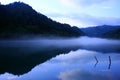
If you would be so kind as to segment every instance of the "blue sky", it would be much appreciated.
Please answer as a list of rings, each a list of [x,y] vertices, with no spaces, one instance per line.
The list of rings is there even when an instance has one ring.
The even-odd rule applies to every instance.
[[[92,26],[103,25],[120,25],[120,10],[119,6],[120,4],[120,0],[0,0],[0,1],[2,4],[6,4],[11,3],[15,1],[19,1],[24,2],[30,5],[31,6],[37,11],[47,16],[52,19],[62,23],[67,23],[73,26],[84,27]]]

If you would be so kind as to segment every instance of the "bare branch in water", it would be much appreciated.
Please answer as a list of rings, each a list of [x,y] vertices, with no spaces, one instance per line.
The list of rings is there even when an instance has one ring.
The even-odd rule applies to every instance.
[[[109,55],[109,65],[108,69],[112,68],[111,67],[111,57]]]
[[[94,56],[94,57],[96,61],[95,65],[94,66],[95,68],[98,63],[98,60],[96,56]]]

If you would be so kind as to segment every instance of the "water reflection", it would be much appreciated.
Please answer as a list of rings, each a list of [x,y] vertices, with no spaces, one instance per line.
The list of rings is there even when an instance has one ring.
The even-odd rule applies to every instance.
[[[95,68],[99,62],[96,56],[94,57],[96,61],[96,62],[94,66]],[[111,65],[111,57],[109,55],[109,64],[108,69],[110,69]]]
[[[95,72],[83,70],[75,69],[76,70],[71,70],[63,72],[62,71],[58,77],[61,79],[59,80],[109,80],[109,78],[101,74],[99,74]]]
[[[16,76],[6,73],[0,76],[0,80],[7,80],[8,78],[12,78],[12,80],[89,80],[120,80],[120,75],[119,77],[120,70],[118,69],[120,66],[120,54],[118,53],[111,53],[105,54],[93,51],[83,50],[79,49],[81,50],[74,51],[70,51],[69,54],[61,54],[57,56],[56,57],[49,60],[44,63],[41,64],[37,66],[29,72],[20,76]],[[109,60],[109,56],[111,56],[111,64],[112,64],[110,69],[108,69]],[[96,62],[96,61],[94,57],[95,55],[99,61],[96,67],[94,67],[94,65]]]
[[[107,80],[120,80],[120,79],[119,75],[120,71],[118,68],[120,67],[120,45],[120,41],[114,40],[109,40],[93,38],[93,39],[86,38],[82,38],[80,39],[60,39],[56,40],[52,39],[48,40],[42,39],[44,40],[28,40],[4,41],[0,41],[0,75],[0,80],[82,80]]]
[[[30,52],[29,49],[26,48],[27,51],[20,51],[23,49],[19,48],[5,48],[0,50],[1,54],[0,52],[0,74],[4,74],[2,73],[7,72],[18,75],[21,75],[28,72],[37,65],[42,63],[52,58],[53,57],[62,53],[68,53],[72,50],[76,50],[79,48],[75,47],[77,48],[73,47],[75,48],[70,47],[72,48],[58,48],[50,50],[49,48],[49,50],[45,50],[41,51],[42,50],[34,52]]]

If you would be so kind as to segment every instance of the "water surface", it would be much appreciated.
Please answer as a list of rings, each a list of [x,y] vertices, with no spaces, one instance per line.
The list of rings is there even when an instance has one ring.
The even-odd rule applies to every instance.
[[[43,39],[23,40],[4,40],[0,41],[1,45],[0,46],[0,64],[1,62],[0,71],[0,80],[120,80],[119,74],[120,72],[119,68],[120,66],[120,45],[119,40],[111,40],[94,38],[82,37],[83,38],[63,39]]]

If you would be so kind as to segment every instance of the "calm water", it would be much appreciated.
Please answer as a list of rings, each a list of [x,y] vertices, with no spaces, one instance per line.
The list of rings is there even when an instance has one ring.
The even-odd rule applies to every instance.
[[[94,38],[82,37],[83,38],[71,39],[44,39],[24,40],[8,40],[10,41],[5,40],[0,41],[0,64],[1,62],[0,69],[0,80],[120,80],[120,53],[120,41],[118,40],[110,40]]]

